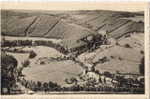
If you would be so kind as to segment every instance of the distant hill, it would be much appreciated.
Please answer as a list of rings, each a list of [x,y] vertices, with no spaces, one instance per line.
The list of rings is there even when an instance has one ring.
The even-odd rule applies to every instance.
[[[136,31],[137,32],[144,32],[144,14],[140,12],[140,13],[123,12],[111,11],[99,10],[95,10],[89,11],[91,10],[71,11],[38,11],[18,10],[3,10],[1,11],[2,19],[1,24],[2,28],[1,31],[2,35],[13,36],[23,36],[36,37],[55,38],[64,39],[66,43],[71,41],[73,43],[69,43],[72,44],[78,43],[76,41],[90,34],[95,34],[101,31],[107,31],[109,37],[118,38],[122,37],[124,34]],[[140,21],[135,21],[135,20],[139,20]],[[65,44],[65,45],[69,45],[69,44]]]

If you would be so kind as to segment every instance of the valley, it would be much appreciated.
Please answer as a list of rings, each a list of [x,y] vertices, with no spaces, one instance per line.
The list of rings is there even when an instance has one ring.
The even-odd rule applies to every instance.
[[[13,56],[18,62],[17,67],[18,77],[17,82],[26,88],[38,93],[43,91],[47,92],[54,92],[61,91],[67,92],[78,91],[93,91],[103,93],[107,93],[118,92],[122,89],[122,93],[144,93],[144,75],[142,71],[141,71],[144,67],[142,63],[144,59],[144,14],[141,13],[121,12],[97,10],[91,11],[75,11],[49,12],[41,13],[37,14],[36,12],[29,13],[28,11],[21,12],[17,11],[11,11],[7,10],[2,12],[2,30],[1,32],[2,36],[1,41],[2,49],[1,47],[2,52],[9,56]],[[134,89],[130,89],[131,86]]]

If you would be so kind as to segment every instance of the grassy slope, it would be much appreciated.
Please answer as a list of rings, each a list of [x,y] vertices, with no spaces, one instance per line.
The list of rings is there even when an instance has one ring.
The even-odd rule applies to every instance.
[[[129,37],[121,39],[118,41],[120,45],[119,46],[117,45],[111,47],[107,49],[104,49],[103,51],[100,49],[99,48],[96,52],[95,50],[96,55],[94,59],[92,60],[95,61],[96,61],[101,58],[106,57],[110,60],[104,63],[100,64],[98,64],[96,65],[96,69],[98,69],[100,71],[105,71],[114,72],[118,71],[126,73],[139,73],[139,65],[141,60],[143,56],[144,55],[140,52],[144,50],[144,34],[142,33],[138,33],[140,34],[134,34]],[[124,47],[125,44],[129,44],[132,48],[128,48]],[[110,57],[113,56],[113,58]]]
[[[120,44],[116,45],[115,43],[112,45],[103,45],[99,48],[96,50],[92,52],[86,52],[82,54],[79,56],[78,57],[79,60],[85,63],[87,62],[92,63],[96,63],[95,66],[95,68],[101,72],[107,71],[115,73],[116,71],[120,71],[122,73],[130,73],[139,74],[139,65],[144,55],[145,54],[140,52],[144,52],[144,35],[143,33],[139,33],[137,34],[132,34],[131,36],[127,37],[123,37],[123,38],[118,40],[118,43]],[[109,60],[102,63],[99,60],[104,58],[105,57]],[[132,48],[125,47],[126,44],[130,44],[128,45]],[[87,61],[88,60],[90,61]]]
[[[65,84],[64,80],[67,78],[73,77],[79,75],[77,74],[81,73],[81,67],[77,64],[75,64],[71,61],[63,61],[61,62],[52,62],[48,64],[44,65],[32,65],[32,67],[25,68],[23,71],[23,74],[27,75],[26,76],[25,78],[29,80],[39,81],[46,82],[50,81],[57,82],[59,84]]]
[[[24,74],[26,79],[29,80],[37,81],[46,82],[52,81],[62,85],[63,84],[65,84],[64,80],[67,78],[73,77],[76,76],[82,72],[82,68],[77,64],[76,64],[72,61],[68,60],[64,61],[50,61],[48,62],[50,63],[41,65],[42,64],[37,64],[37,60],[40,58],[49,57],[59,57],[64,55],[60,53],[54,49],[49,47],[39,46],[35,47],[25,47],[21,49],[24,50],[29,51],[33,50],[38,55],[35,58],[31,59],[27,58],[29,57],[29,55],[28,53],[24,54],[14,53],[7,53],[11,55],[12,55],[16,58],[19,63],[18,62],[18,67],[20,67],[22,62],[23,62],[28,59],[29,59],[30,63],[29,67],[24,68],[23,70],[23,74]]]
[[[98,64],[96,67],[97,69],[101,71],[106,71],[113,72],[120,71],[122,73],[139,73],[139,68],[140,60],[141,60],[143,55],[141,54],[140,53],[140,52],[134,49],[119,47],[120,46],[116,46],[114,47],[109,49],[103,52],[98,55],[97,54],[97,58],[99,56],[103,57],[101,56],[106,57],[104,56],[108,57],[109,61],[105,62],[106,63]],[[115,57],[112,60],[111,56]]]

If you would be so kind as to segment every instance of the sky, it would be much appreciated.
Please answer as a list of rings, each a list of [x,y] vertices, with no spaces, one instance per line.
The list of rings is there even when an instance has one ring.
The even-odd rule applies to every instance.
[[[147,2],[1,2],[1,8],[4,9],[17,9],[34,10],[107,10],[124,11],[129,11],[133,12],[138,11],[144,11],[145,8],[147,4],[145,3]]]

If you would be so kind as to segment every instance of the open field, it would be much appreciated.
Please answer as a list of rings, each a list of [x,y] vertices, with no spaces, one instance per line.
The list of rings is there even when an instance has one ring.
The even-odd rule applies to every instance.
[[[51,61],[47,64],[41,64],[37,63],[40,58],[61,57],[64,55],[60,53],[59,52],[52,48],[41,46],[39,46],[35,47],[26,47],[21,50],[29,51],[33,51],[38,55],[34,58],[29,60],[29,53],[22,54],[16,53],[8,53],[9,55],[13,55],[18,61],[18,67],[21,67],[22,65],[21,63],[27,60],[31,61],[29,67],[25,68],[22,72],[25,76],[26,79],[29,80],[45,82],[52,81],[56,82],[61,85],[65,83],[64,80],[73,76],[76,76],[81,73],[82,69],[79,65],[74,63],[74,62],[70,60],[62,61]]]
[[[44,65],[32,64],[31,62],[32,66],[27,68],[26,67],[23,71],[23,73],[25,76],[26,74],[25,79],[30,80],[36,81],[47,82],[51,81],[55,82],[60,85],[64,85],[65,83],[65,79],[68,78],[75,77],[82,72],[82,70],[80,66],[71,61],[62,61],[60,62],[52,62],[48,64]]]

